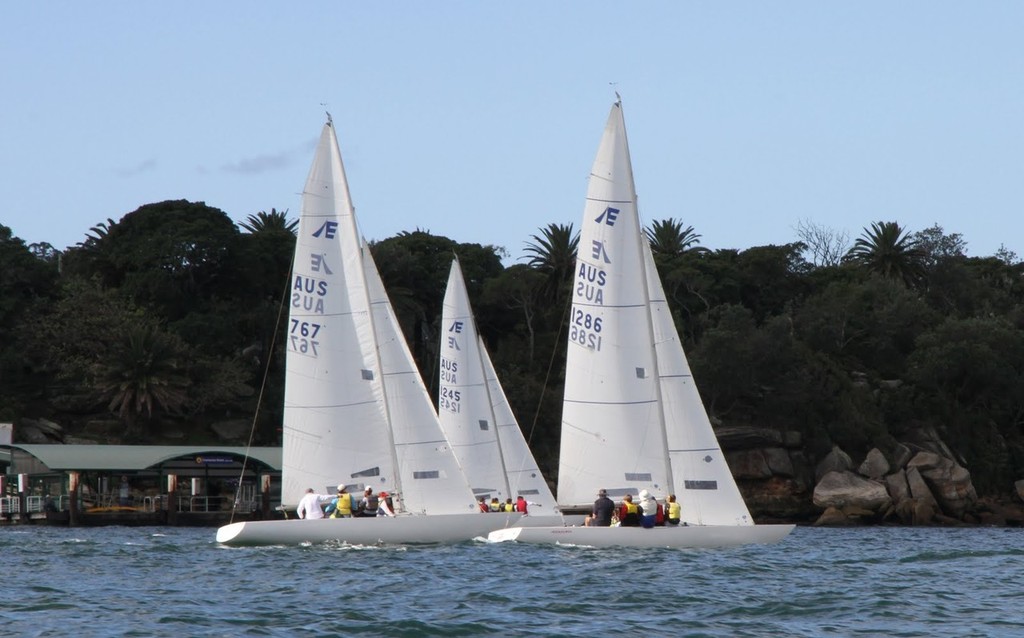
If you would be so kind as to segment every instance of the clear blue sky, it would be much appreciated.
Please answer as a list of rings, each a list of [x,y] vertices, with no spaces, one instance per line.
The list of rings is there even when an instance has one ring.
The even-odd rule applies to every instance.
[[[362,231],[371,240],[418,228],[459,241],[501,245],[515,261],[532,234],[551,222],[580,224],[587,176],[614,93],[622,94],[644,222],[672,217],[694,226],[708,248],[739,248],[795,241],[800,219],[856,236],[873,221],[897,221],[914,232],[936,224],[964,236],[970,256],[992,255],[1002,244],[1024,257],[1024,2],[632,2],[527,0],[514,2],[6,2],[0,20],[0,221],[27,243],[46,241],[60,249],[83,240],[93,225],[156,201],[183,198],[219,207],[237,221],[261,210],[286,209],[295,217],[326,103],[335,120]]]

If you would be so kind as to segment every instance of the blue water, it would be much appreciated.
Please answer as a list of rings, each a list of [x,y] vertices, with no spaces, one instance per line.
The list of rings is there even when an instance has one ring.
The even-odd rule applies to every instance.
[[[31,526],[0,528],[0,636],[508,636],[621,636],[644,635],[765,637],[794,636],[1024,636],[1024,529],[799,528],[779,545],[713,551],[621,550],[472,543],[440,547],[354,548],[332,545],[230,549],[216,545],[212,529],[160,528],[60,528]]]

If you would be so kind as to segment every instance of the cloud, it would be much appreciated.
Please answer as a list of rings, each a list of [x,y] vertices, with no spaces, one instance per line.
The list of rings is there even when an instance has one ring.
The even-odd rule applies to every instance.
[[[118,169],[114,170],[119,177],[127,178],[154,170],[157,165],[156,159],[151,158],[143,161],[132,167]]]
[[[234,163],[225,164],[222,168],[225,172],[248,174],[259,174],[264,172],[277,170],[288,167],[292,161],[293,151],[285,151],[280,153],[268,155],[263,155],[240,160]]]

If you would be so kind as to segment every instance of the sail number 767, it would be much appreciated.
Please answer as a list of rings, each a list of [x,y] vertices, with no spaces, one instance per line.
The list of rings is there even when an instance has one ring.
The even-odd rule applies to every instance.
[[[295,319],[291,319],[291,324],[289,337],[291,350],[303,354],[317,356],[319,343],[316,339],[322,325],[320,324],[302,321]]]

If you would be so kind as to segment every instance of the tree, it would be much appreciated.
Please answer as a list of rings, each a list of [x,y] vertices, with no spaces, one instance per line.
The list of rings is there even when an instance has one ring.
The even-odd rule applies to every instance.
[[[920,281],[924,273],[923,261],[926,255],[917,245],[913,238],[895,222],[874,222],[854,243],[847,255],[847,259],[864,267],[868,270],[889,279],[901,281],[909,287]]]
[[[272,208],[270,214],[264,211],[260,211],[254,215],[249,215],[245,222],[238,224],[244,229],[252,233],[257,233],[269,231],[285,231],[295,234],[299,223],[297,219],[289,221],[287,217],[288,210],[280,212]]]
[[[679,255],[688,250],[706,251],[706,248],[696,246],[700,241],[701,235],[695,233],[693,226],[689,226],[684,229],[682,221],[672,218],[662,220],[656,220],[644,231],[652,250],[656,254],[671,256]]]
[[[129,328],[107,356],[95,364],[93,371],[99,398],[105,402],[109,410],[118,414],[124,420],[126,437],[144,434],[140,427],[140,417],[152,418],[154,406],[173,413],[186,405],[188,380],[179,362],[182,345],[176,339],[151,325],[137,325]]]
[[[945,234],[941,226],[935,224],[931,227],[913,234],[911,240],[915,247],[922,252],[921,262],[926,268],[931,269],[941,262],[964,257],[966,253],[967,244],[960,233]]]
[[[541,229],[540,234],[531,236],[532,242],[527,242],[524,250],[529,256],[527,265],[547,274],[548,278],[543,290],[549,299],[556,302],[562,297],[561,293],[572,281],[579,242],[579,233],[573,231],[572,223],[564,225],[553,223]]]
[[[808,220],[799,220],[796,230],[798,238],[803,245],[804,251],[810,255],[810,263],[817,267],[827,267],[838,266],[847,252],[849,245],[849,235],[845,230],[839,231],[816,224]]]

